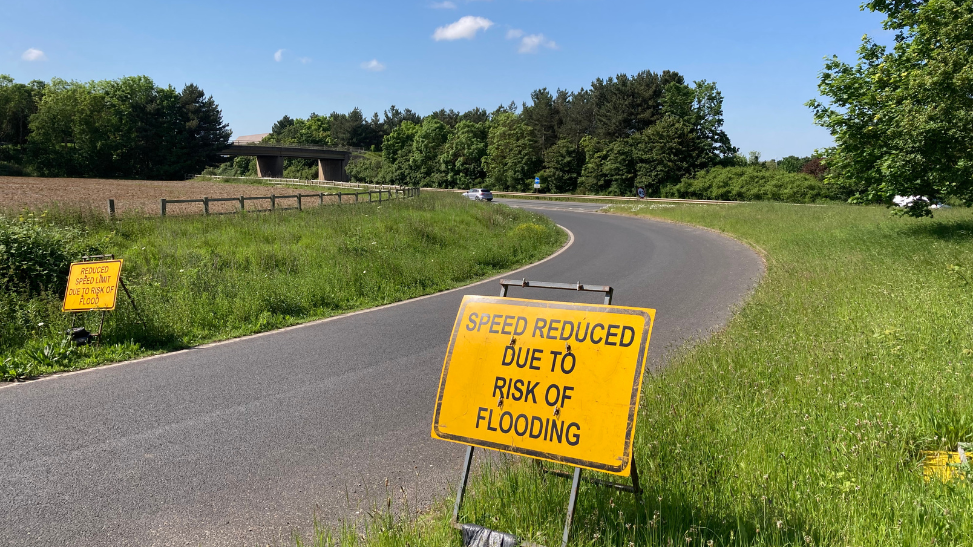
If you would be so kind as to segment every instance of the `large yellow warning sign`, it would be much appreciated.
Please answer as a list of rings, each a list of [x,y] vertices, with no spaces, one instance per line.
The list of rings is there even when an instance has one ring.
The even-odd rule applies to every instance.
[[[123,260],[113,260],[90,262],[77,262],[71,264],[68,279],[62,310],[66,312],[73,311],[114,310],[116,301],[117,289],[120,279]]]
[[[432,427],[432,437],[623,475],[629,474],[632,438],[655,310],[624,307],[476,296],[465,296],[451,335],[442,373]]]

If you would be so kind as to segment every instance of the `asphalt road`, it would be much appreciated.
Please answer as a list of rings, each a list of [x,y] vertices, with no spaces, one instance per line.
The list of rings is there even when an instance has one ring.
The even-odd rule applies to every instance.
[[[404,496],[421,506],[454,487],[463,446],[430,439],[429,428],[442,361],[454,317],[463,294],[498,294],[495,281],[377,310],[163,356],[0,388],[0,545],[245,545],[286,543],[295,529],[306,533],[314,517],[326,523],[354,516],[391,491],[399,505]],[[760,258],[746,246],[712,232],[674,224],[596,213],[598,204],[501,200],[511,206],[537,209],[574,233],[575,243],[555,258],[515,275],[527,279],[613,285],[616,304],[657,308],[657,322],[652,336],[651,361],[658,367],[668,349],[721,326],[764,271]],[[599,302],[599,295],[516,289],[509,296]]]

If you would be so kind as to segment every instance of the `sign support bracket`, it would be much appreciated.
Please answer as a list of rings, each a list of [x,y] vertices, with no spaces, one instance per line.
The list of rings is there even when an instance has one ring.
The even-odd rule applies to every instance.
[[[576,467],[572,473],[548,469],[539,461],[534,460],[540,471],[544,473],[567,478],[572,478],[572,482],[561,546],[567,547],[569,539],[581,481],[632,493],[636,496],[637,503],[642,504],[642,491],[633,450],[631,465],[631,485],[624,484],[593,478],[582,478],[582,467]],[[611,305],[613,297],[613,290],[612,286],[585,285],[579,282],[575,284],[529,281],[525,278],[520,280],[500,279],[501,297],[507,297],[509,287],[536,288],[590,292],[600,292],[605,294],[604,305]],[[463,526],[458,520],[468,481],[475,447],[468,444],[465,456],[460,482],[458,486],[451,524],[454,528],[462,530]],[[526,547],[543,547],[529,542],[523,542],[519,544]],[[506,543],[496,543],[505,547]]]

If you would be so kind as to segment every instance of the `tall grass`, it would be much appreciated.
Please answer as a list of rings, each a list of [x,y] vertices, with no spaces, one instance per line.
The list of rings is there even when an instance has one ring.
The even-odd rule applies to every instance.
[[[809,207],[767,203],[726,206],[680,205],[662,208],[614,206],[616,212],[651,216],[705,226],[732,234],[766,251],[768,276],[724,331],[677,356],[660,374],[646,378],[634,448],[645,493],[641,507],[631,495],[583,484],[572,539],[573,545],[824,545],[885,546],[973,545],[973,488],[970,480],[947,483],[923,480],[919,452],[973,440],[973,212],[967,210],[937,211],[935,220],[892,218],[886,209],[840,205]],[[559,543],[570,481],[544,476],[519,458],[509,465],[484,466],[474,481],[461,518],[550,545]],[[382,534],[371,545],[397,545]],[[437,524],[448,520],[448,508],[436,513]]]
[[[540,259],[562,244],[566,236],[544,217],[491,204],[477,204],[450,194],[429,194],[412,199],[370,204],[322,207],[303,211],[153,218],[130,216],[114,222],[100,216],[51,213],[55,223],[75,226],[103,250],[125,260],[123,277],[138,306],[138,314],[122,293],[118,299],[118,309],[107,316],[102,349],[79,350],[58,362],[37,361],[34,374],[98,363],[101,355],[115,359],[118,345],[128,345],[124,356],[182,347],[269,330],[350,311],[375,306],[451,288]],[[60,335],[69,320],[60,311],[60,294],[50,292],[30,298],[0,300],[8,309],[4,316],[25,324],[20,337],[0,335],[0,361],[20,355],[24,360],[47,348],[58,356]],[[89,329],[97,326],[90,316]]]

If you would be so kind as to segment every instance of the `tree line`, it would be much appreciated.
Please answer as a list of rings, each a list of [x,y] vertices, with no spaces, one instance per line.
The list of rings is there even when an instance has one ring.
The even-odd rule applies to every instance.
[[[368,182],[454,188],[485,186],[495,190],[528,191],[538,175],[546,192],[633,195],[637,187],[645,187],[648,193],[658,195],[662,189],[707,168],[740,162],[723,127],[723,96],[714,83],[699,81],[689,85],[679,73],[643,71],[633,76],[624,74],[594,81],[590,87],[576,91],[539,89],[532,92],[530,103],[503,105],[490,112],[479,107],[463,113],[443,109],[424,116],[394,106],[367,119],[357,107],[349,113],[293,119],[286,115],[274,124],[266,142],[320,144],[359,147],[368,152],[359,155],[348,168],[353,179]],[[238,158],[211,172],[218,174],[252,175],[255,171],[252,158]],[[313,178],[313,166],[299,159],[285,163],[285,176]]]
[[[25,84],[16,82],[8,75],[0,75],[0,164],[1,174],[35,174],[43,176],[70,176],[149,179],[179,179],[222,161],[219,153],[228,143],[231,133],[216,102],[195,84],[186,84],[180,92],[171,86],[159,87],[147,76],[126,77],[115,80],[81,82],[53,79],[49,82],[35,80]]]

